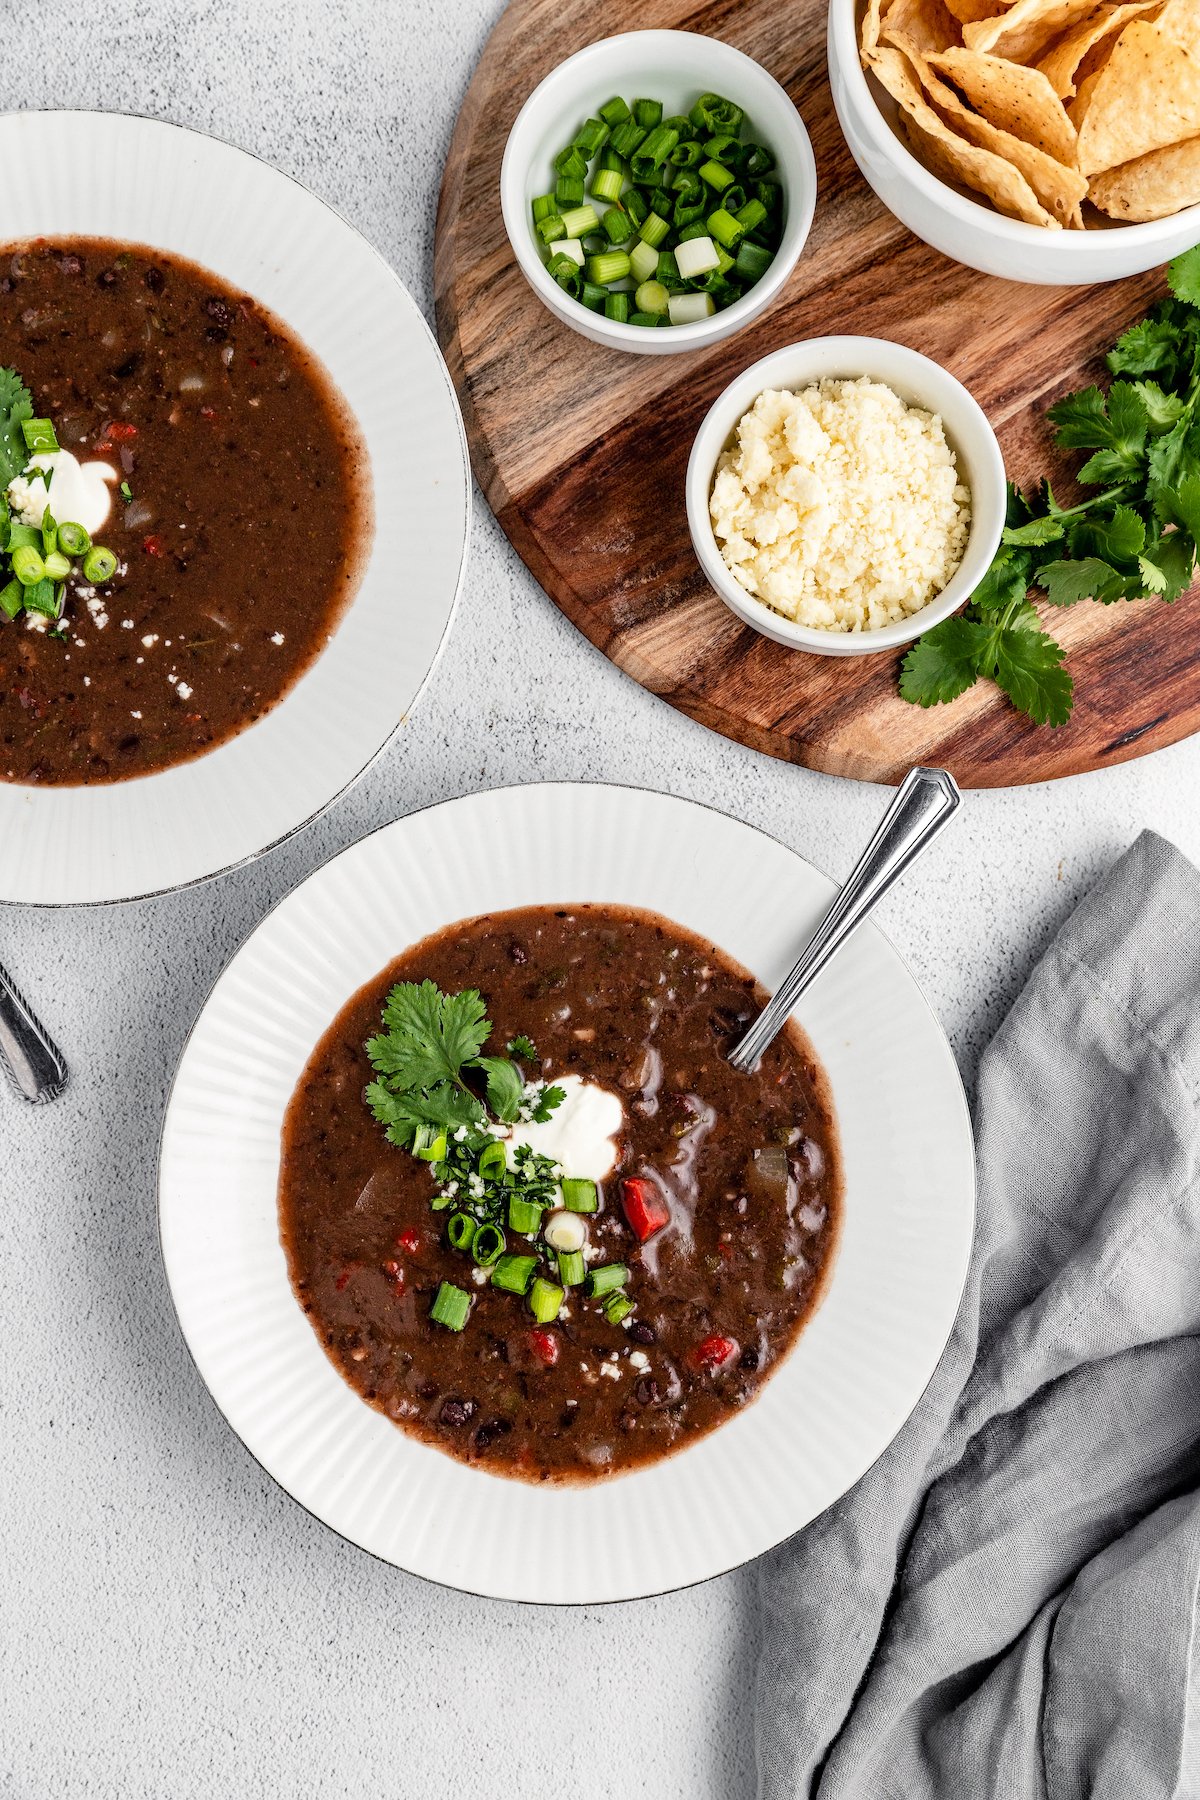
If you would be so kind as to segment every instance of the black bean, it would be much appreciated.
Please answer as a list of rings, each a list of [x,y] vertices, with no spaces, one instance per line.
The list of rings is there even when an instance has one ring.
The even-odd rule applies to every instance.
[[[646,1406],[654,1404],[660,1398],[660,1390],[657,1382],[652,1376],[643,1376],[637,1382],[634,1389],[634,1394],[639,1404]]]
[[[115,269],[109,268],[99,272],[96,277],[96,284],[104,289],[109,289],[117,283],[118,275]]]
[[[492,1441],[492,1434],[486,1425],[480,1427],[475,1434],[474,1441],[476,1447],[481,1450],[488,1448]]]
[[[165,278],[162,271],[156,267],[152,266],[145,271],[143,278],[144,284],[151,292],[158,293],[163,290],[165,283]]]
[[[213,344],[225,342],[228,334],[226,328],[216,325],[211,325],[205,328],[205,337],[208,342]]]
[[[68,275],[79,275],[82,271],[83,265],[81,260],[77,255],[68,253],[61,258],[59,265],[62,272]]]
[[[119,380],[129,379],[135,374],[140,366],[142,359],[141,353],[135,351],[113,370],[113,377]]]
[[[528,963],[528,951],[522,944],[514,940],[509,945],[508,954],[513,964],[522,965]]]
[[[205,310],[208,316],[222,327],[228,327],[232,321],[232,312],[227,302],[218,296],[210,296],[205,303]]]
[[[633,1341],[643,1345],[649,1345],[657,1342],[657,1335],[653,1326],[644,1320],[635,1320],[629,1325],[628,1334]]]
[[[446,1400],[441,1407],[439,1418],[441,1423],[457,1427],[466,1423],[474,1409],[473,1403],[452,1398]]]
[[[752,1372],[757,1370],[759,1365],[759,1349],[755,1346],[750,1346],[743,1350],[739,1359],[739,1366],[744,1370]]]

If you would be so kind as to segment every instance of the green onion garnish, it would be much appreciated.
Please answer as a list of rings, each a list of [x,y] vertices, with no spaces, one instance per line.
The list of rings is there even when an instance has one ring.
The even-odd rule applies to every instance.
[[[485,1147],[478,1158],[478,1173],[484,1180],[502,1180],[507,1167],[507,1156],[504,1142],[496,1140]]]
[[[452,1248],[461,1252],[470,1253],[476,1234],[476,1221],[469,1215],[460,1211],[452,1214],[447,1223],[447,1238]]]
[[[55,520],[48,507],[43,514],[41,525],[42,549],[43,556],[48,556],[56,550],[58,528]]]
[[[30,587],[41,581],[45,575],[45,564],[39,551],[29,544],[22,544],[11,551],[12,572],[21,586]]]
[[[640,239],[629,252],[629,273],[637,284],[653,279],[656,275],[658,264],[658,250]]]
[[[539,1230],[542,1217],[542,1208],[523,1199],[516,1195],[511,1195],[508,1201],[507,1220],[510,1230],[520,1235],[531,1236]]]
[[[479,1226],[475,1232],[471,1253],[478,1267],[488,1267],[497,1261],[504,1252],[506,1240],[503,1233],[496,1224],[489,1222]]]
[[[616,1290],[608,1296],[602,1304],[602,1309],[605,1317],[610,1324],[617,1325],[634,1310],[634,1303],[623,1290]]]
[[[611,206],[605,212],[601,221],[602,229],[613,247],[626,243],[634,234],[635,224],[629,213],[617,206]]]
[[[586,1266],[583,1254],[579,1251],[558,1252],[557,1265],[559,1279],[564,1288],[579,1285],[585,1280]]]
[[[564,1288],[539,1276],[533,1282],[529,1292],[529,1305],[535,1320],[540,1324],[548,1324],[557,1319],[564,1297]]]
[[[532,202],[532,210],[533,221],[536,226],[542,219],[556,214],[557,210],[554,193],[548,193],[534,198]]]
[[[24,591],[20,583],[14,579],[8,582],[0,591],[0,611],[9,619],[15,619],[24,606]]]
[[[25,419],[20,423],[26,447],[32,456],[57,452],[59,447],[52,422],[48,419]]]
[[[117,568],[117,558],[107,547],[96,545],[86,555],[83,566],[83,573],[86,581],[93,585],[102,585],[111,578]]]
[[[615,250],[588,257],[585,266],[588,280],[600,285],[607,285],[615,281],[622,280],[629,276],[631,267],[630,258],[624,251]]]
[[[68,521],[59,525],[57,530],[58,548],[71,558],[77,559],[85,555],[91,547],[91,537],[82,526],[75,522]]]
[[[642,283],[637,289],[635,295],[636,306],[639,311],[653,315],[667,315],[670,297],[667,288],[655,280]]]
[[[561,213],[563,235],[569,238],[578,238],[597,229],[599,224],[598,215],[590,204],[575,207]]]
[[[586,1290],[589,1296],[598,1297],[623,1287],[629,1276],[629,1269],[622,1263],[614,1263],[597,1266],[591,1269],[587,1275]]]
[[[746,228],[740,224],[736,217],[724,208],[719,208],[708,216],[707,223],[710,236],[729,250],[735,250],[745,233]]]
[[[61,582],[70,574],[72,565],[70,559],[56,550],[52,550],[45,558],[45,573],[51,580]]]
[[[711,188],[719,192],[733,185],[735,181],[734,174],[720,163],[710,159],[701,165],[698,172],[703,181]]]
[[[517,1294],[524,1294],[528,1289],[539,1259],[534,1255],[524,1255],[509,1253],[500,1255],[492,1271],[491,1282],[494,1287]]]
[[[663,106],[658,100],[643,98],[634,100],[632,107],[632,115],[636,123],[645,131],[649,131],[658,126],[663,118]]]
[[[456,1332],[463,1331],[469,1314],[471,1301],[468,1293],[455,1285],[442,1281],[430,1309],[429,1317],[435,1323]]]
[[[669,220],[652,210],[641,225],[638,234],[642,242],[654,249],[664,242],[668,236],[671,228]]]
[[[566,1178],[561,1182],[562,1202],[564,1209],[579,1213],[591,1213],[597,1211],[598,1201],[596,1184],[589,1180]]]
[[[610,124],[601,118],[588,119],[575,137],[574,144],[586,158],[591,159],[608,143],[610,132]]]
[[[597,110],[599,117],[604,120],[611,130],[630,118],[630,110],[624,99],[614,96]]]
[[[630,314],[629,295],[625,292],[608,292],[604,305],[604,313],[607,318],[615,322],[626,323]]]

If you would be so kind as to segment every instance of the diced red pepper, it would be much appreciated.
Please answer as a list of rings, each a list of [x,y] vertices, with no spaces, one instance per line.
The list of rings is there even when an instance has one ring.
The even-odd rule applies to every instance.
[[[693,1350],[691,1358],[697,1368],[706,1372],[715,1373],[727,1366],[738,1354],[739,1346],[735,1340],[719,1334],[713,1334],[701,1341]]]
[[[117,420],[108,422],[102,434],[102,440],[107,439],[113,442],[122,442],[131,440],[138,435],[138,428],[130,422]]]
[[[396,1237],[396,1245],[410,1255],[415,1255],[421,1247],[421,1234],[416,1228],[408,1228]]]
[[[551,1331],[541,1327],[530,1331],[530,1339],[536,1354],[546,1367],[553,1367],[558,1361],[560,1349],[558,1335]]]
[[[143,539],[143,549],[146,554],[156,557],[163,555],[163,542],[159,536],[152,534]]]
[[[670,1222],[670,1212],[666,1200],[654,1184],[645,1178],[626,1178],[622,1184],[622,1205],[628,1223],[640,1242],[644,1242]]]
[[[351,1277],[351,1272],[350,1268],[344,1268],[335,1280],[335,1287],[338,1292],[343,1291],[347,1285]]]

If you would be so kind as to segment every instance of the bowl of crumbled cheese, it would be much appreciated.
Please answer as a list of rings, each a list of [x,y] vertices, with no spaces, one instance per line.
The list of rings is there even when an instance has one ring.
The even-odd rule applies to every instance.
[[[906,644],[964,604],[990,564],[1005,524],[1006,492],[1003,458],[988,418],[964,386],[942,366],[904,346],[882,339],[842,336],[803,341],[775,352],[747,369],[717,398],[696,435],[687,472],[687,511],[695,552],[712,587],[741,619],[776,642],[817,653],[841,655],[887,651]]]

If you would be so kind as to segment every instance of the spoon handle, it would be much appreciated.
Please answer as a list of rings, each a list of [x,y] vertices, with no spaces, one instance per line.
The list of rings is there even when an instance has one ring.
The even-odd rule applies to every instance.
[[[952,776],[945,770],[917,767],[906,776],[850,877],[822,919],[802,955],[765,1008],[730,1053],[729,1062],[744,1073],[752,1070],[790,1015],[801,995],[851,934],[954,814],[961,803],[961,794]]]
[[[66,1085],[69,1073],[65,1060],[26,1002],[7,971],[0,964],[0,1062],[18,1094],[33,1105],[56,1099]]]

